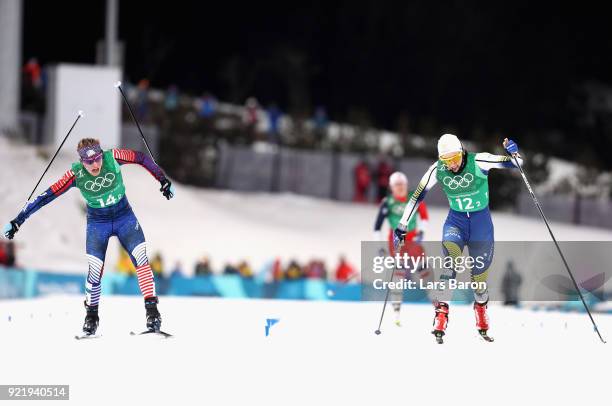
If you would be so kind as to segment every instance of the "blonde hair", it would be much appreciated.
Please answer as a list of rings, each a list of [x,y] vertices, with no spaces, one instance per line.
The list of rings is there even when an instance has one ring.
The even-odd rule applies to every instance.
[[[89,138],[84,138],[79,141],[79,142],[77,146],[77,151],[81,150],[83,148],[96,145],[99,145],[100,143],[99,139]]]

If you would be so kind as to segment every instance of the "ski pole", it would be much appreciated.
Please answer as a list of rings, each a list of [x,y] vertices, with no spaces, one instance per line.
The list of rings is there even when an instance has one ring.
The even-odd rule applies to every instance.
[[[388,300],[390,291],[389,286],[389,285],[392,281],[396,270],[395,266],[391,272],[391,275],[386,286],[386,293],[384,302],[380,318],[378,327],[375,331],[376,336],[381,334],[381,327],[385,312],[386,307]],[[400,253],[402,249],[404,244],[400,243],[395,251],[398,253]]]
[[[130,114],[137,127],[138,130],[150,155],[154,162],[157,166],[157,164],[147,141],[145,137],[138,121],[126,96],[121,86],[121,81],[119,81],[114,85],[119,91],[128,108]]]
[[[602,336],[585,300],[570,268],[551,229],[540,204],[536,197],[523,169],[517,158],[517,153],[511,154],[520,172],[524,182],[544,222],[553,241],[565,267],[576,290],[588,315],[598,336],[602,343],[606,343]]]
[[[36,190],[45,175],[53,162],[66,141],[72,131],[75,127],[80,118],[84,116],[83,111],[79,110],[76,118],[63,140],[50,161],[30,194],[26,202],[26,204],[29,202]]]

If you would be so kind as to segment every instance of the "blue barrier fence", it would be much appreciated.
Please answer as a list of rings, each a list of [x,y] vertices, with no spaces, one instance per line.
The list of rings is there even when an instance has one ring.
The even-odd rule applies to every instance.
[[[156,278],[157,292],[161,295],[223,297],[234,298],[266,298],[316,300],[344,300],[355,301],[361,299],[361,284],[346,284],[310,279],[267,283],[259,279],[246,279],[234,274],[190,277],[175,276],[168,278]],[[84,294],[85,275],[65,274],[27,270],[0,268],[0,298],[29,298],[54,293]],[[107,273],[102,280],[102,294],[141,295],[136,277],[113,273]]]
[[[158,294],[163,295],[242,298],[269,298],[301,300],[314,300],[357,301],[361,299],[361,284],[346,284],[316,280],[303,280],[269,283],[256,279],[245,279],[237,275],[215,275],[211,276],[185,277],[175,276],[168,279],[157,279],[156,283]],[[19,270],[0,267],[0,299],[21,298],[31,298],[48,294],[84,294],[85,275],[62,274],[32,270]],[[103,295],[116,294],[141,296],[136,277],[113,273],[104,274],[102,290]],[[427,296],[423,290],[405,291],[404,302],[428,302]],[[584,311],[582,304],[577,301],[566,301],[553,306],[553,310]],[[464,292],[454,297],[454,301],[471,303],[473,295]],[[595,311],[612,313],[608,306],[601,309],[594,307]],[[597,301],[593,301],[590,306],[595,306]],[[549,304],[544,304],[542,308],[546,309]],[[594,298],[590,294],[589,299]]]

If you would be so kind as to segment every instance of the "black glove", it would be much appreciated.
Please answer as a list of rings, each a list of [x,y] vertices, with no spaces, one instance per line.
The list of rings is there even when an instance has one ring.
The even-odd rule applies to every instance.
[[[19,230],[19,226],[16,221],[15,222],[14,220],[4,226],[3,229],[3,234],[7,239],[12,240],[14,237],[15,233]]]
[[[167,179],[165,179],[161,182],[161,186],[160,190],[162,193],[164,197],[165,197],[169,200],[174,197],[174,189],[171,182]]]

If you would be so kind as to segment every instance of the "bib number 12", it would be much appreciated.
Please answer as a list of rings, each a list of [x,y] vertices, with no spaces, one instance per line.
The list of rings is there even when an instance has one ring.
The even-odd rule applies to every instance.
[[[460,210],[469,210],[474,209],[474,205],[472,199],[468,197],[464,198],[456,198],[455,200]],[[477,202],[477,205],[480,206],[480,202]]]

